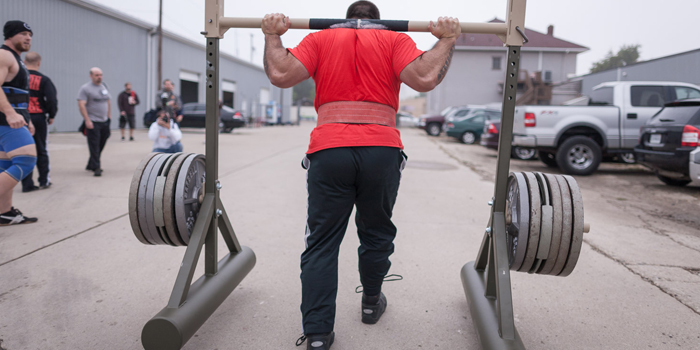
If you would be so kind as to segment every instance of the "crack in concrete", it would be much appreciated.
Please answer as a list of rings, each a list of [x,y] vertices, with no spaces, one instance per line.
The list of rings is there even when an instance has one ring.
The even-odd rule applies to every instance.
[[[481,176],[483,180],[488,181],[494,181],[494,175],[484,170],[480,169],[474,164],[464,160],[455,155],[449,150],[445,148],[434,140],[430,140],[435,144],[449,157],[453,159],[459,163],[459,164],[464,166],[468,168],[476,173]]]
[[[648,221],[641,215],[636,215],[644,225],[643,226],[650,231],[656,234],[667,238],[680,245],[684,247],[695,251],[700,252],[700,249],[693,247],[688,245],[683,242],[679,241],[661,229],[656,228],[653,224]]]
[[[0,262],[0,267],[28,256],[57,244],[78,236],[82,234],[90,231],[94,229],[112,222],[124,217],[128,215],[128,213],[125,213],[113,218],[86,229],[82,231],[59,240],[36,249],[32,251],[12,259],[4,262]]]
[[[628,264],[621,260],[614,257],[588,241],[584,239],[584,243],[590,246],[592,250],[617,263],[638,277],[659,289],[663,293],[675,299],[675,300],[689,309],[700,317],[700,311],[687,304],[674,294],[667,291],[661,286],[657,284],[652,280],[638,273],[631,268],[632,264]],[[448,156],[481,176],[484,181],[494,181],[495,176],[488,172],[478,168],[476,164],[471,163],[460,158],[435,140],[430,140]],[[643,223],[645,228],[656,234],[667,237],[676,243],[684,247],[697,251],[699,250],[677,241],[672,237],[666,233],[655,230],[652,224],[644,219],[641,215],[637,215]],[[614,205],[619,205],[619,201],[613,203],[611,198],[605,198],[607,202]],[[635,208],[645,213],[652,215],[651,213],[647,213],[644,209],[635,206]],[[690,268],[685,268],[680,266],[671,266],[687,270]],[[693,272],[700,275],[700,270]],[[652,266],[652,264],[644,264]]]
[[[633,270],[628,264],[621,260],[614,257],[588,241],[584,239],[584,242],[590,246],[592,250],[617,263],[622,266],[635,275],[659,289],[663,293],[673,298],[696,314],[696,315],[700,316],[700,311],[695,309],[691,306],[687,304],[679,298],[674,294],[666,290],[661,286],[656,283],[652,280],[648,278]]]

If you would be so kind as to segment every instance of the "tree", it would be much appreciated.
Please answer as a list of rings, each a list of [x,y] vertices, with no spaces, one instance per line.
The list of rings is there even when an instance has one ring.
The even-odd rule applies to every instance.
[[[598,62],[595,62],[591,68],[590,73],[594,73],[602,71],[616,68],[632,64],[637,62],[639,58],[639,50],[642,45],[636,44],[638,45],[623,45],[620,49],[617,54],[613,55],[612,50],[610,50],[604,59]]]
[[[293,87],[293,100],[295,104],[300,99],[304,98],[308,100],[313,101],[315,97],[315,85],[314,80],[310,78],[306,80]]]

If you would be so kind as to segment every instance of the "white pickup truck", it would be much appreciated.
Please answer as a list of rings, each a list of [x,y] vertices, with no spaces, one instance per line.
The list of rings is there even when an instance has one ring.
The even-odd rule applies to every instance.
[[[640,128],[669,101],[700,97],[700,87],[691,84],[676,82],[607,82],[594,87],[588,99],[588,106],[516,106],[513,133],[513,146],[536,148],[541,160],[550,167],[558,166],[564,173],[574,175],[588,175],[594,172],[604,158],[618,157],[631,163],[634,159],[633,150],[638,142]]]

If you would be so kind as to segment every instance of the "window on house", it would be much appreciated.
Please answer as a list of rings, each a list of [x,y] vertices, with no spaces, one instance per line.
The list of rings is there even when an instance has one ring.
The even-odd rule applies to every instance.
[[[544,81],[547,82],[551,82],[552,80],[552,72],[550,71],[545,71],[544,74]]]
[[[501,70],[501,57],[492,57],[492,70]]]

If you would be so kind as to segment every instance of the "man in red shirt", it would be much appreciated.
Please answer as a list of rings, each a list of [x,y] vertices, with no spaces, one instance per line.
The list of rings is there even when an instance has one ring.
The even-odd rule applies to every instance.
[[[290,19],[281,14],[270,14],[263,19],[262,26],[265,37],[264,68],[272,84],[282,88],[291,87],[312,76],[316,84],[315,106],[319,114],[317,126],[311,133],[309,148],[302,164],[307,169],[308,215],[305,237],[306,248],[301,257],[303,340],[308,338],[307,349],[320,350],[329,349],[334,339],[335,300],[337,293],[337,256],[354,205],[358,208],[355,219],[361,244],[358,249],[360,277],[363,288],[362,305],[362,323],[373,324],[377,322],[386,308],[387,302],[381,288],[384,276],[388,273],[397,229],[390,220],[406,158],[395,122],[400,84],[404,83],[420,92],[430,91],[442,81],[449,67],[457,38],[461,31],[457,18],[440,17],[435,25],[432,21],[428,28],[439,40],[431,51],[421,52],[407,35],[390,31],[370,22],[352,22],[352,27],[341,25],[310,34],[295,49],[284,49],[280,37],[290,26]],[[380,19],[377,7],[369,1],[357,1],[348,8],[346,19]]]

